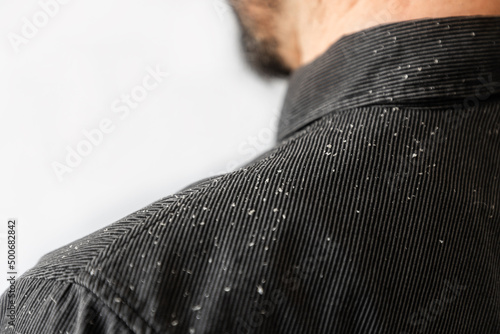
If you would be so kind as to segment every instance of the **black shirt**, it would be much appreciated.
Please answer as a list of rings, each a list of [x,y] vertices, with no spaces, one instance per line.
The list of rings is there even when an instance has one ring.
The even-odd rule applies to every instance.
[[[387,24],[342,37],[314,62],[293,73],[282,112],[276,146],[238,170],[204,180],[164,198],[96,232],[43,256],[35,267],[23,274],[16,282],[15,332],[26,334],[55,333],[329,333],[500,333],[500,17],[454,17]],[[0,314],[2,332],[9,332],[8,294],[2,294]]]

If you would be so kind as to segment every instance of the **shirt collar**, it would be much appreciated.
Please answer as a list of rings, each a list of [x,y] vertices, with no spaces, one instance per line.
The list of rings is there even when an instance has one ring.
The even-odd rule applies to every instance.
[[[335,43],[322,55],[311,63],[295,71],[291,76],[278,127],[278,140],[282,140],[306,125],[328,113],[343,109],[372,105],[420,107],[429,109],[462,106],[475,106],[488,91],[491,95],[500,93],[500,16],[467,16],[435,19],[422,19],[382,25],[344,36]]]

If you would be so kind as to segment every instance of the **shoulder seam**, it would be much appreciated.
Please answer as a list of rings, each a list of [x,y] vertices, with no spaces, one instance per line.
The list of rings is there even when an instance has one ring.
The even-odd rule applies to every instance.
[[[142,334],[137,332],[123,319],[121,315],[111,308],[105,300],[100,298],[96,293],[89,288],[75,281],[71,281],[48,279],[43,278],[39,277],[23,277],[22,280],[39,280],[56,283],[60,283],[77,286],[82,288],[86,291],[93,295],[95,299],[103,304],[111,313],[115,315],[117,319],[121,322],[129,329],[131,333],[138,334]],[[158,332],[144,319],[140,315],[135,309],[127,305],[132,312],[153,332],[151,333],[157,334]]]

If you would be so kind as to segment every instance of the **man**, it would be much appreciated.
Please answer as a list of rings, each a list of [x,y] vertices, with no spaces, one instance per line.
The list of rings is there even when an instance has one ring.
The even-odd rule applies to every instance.
[[[48,254],[16,281],[15,320],[10,319],[8,293],[1,298],[2,333],[435,333],[500,333],[500,16],[500,1],[463,1],[305,0],[234,0],[233,5],[241,22],[248,58],[260,72],[276,75],[292,74],[280,122],[276,146],[238,170],[201,181],[177,193],[164,198],[92,234]]]

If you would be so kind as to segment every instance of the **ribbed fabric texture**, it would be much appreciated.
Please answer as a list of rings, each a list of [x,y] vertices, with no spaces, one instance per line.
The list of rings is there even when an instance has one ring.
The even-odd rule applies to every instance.
[[[415,20],[383,25],[343,37],[313,63],[302,68],[293,74],[286,98],[279,128],[279,139],[282,139],[302,126],[333,111],[370,105],[421,106],[428,108],[475,106],[476,89],[484,83],[481,77],[490,77],[488,88],[498,89],[500,78],[500,68],[496,60],[500,59],[500,46],[498,42],[500,27],[498,17],[480,17],[465,20],[462,16],[436,20]],[[478,93],[478,98],[485,94]]]
[[[280,122],[279,137],[275,147],[238,170],[201,181],[177,193],[164,198],[92,234],[48,254],[17,280],[17,316],[15,329],[8,326],[6,292],[0,300],[1,333],[39,334],[44,333],[284,333],[312,334],[325,333],[476,333],[500,334],[500,17],[462,17],[422,20],[385,25],[344,37],[321,57],[293,75]]]

